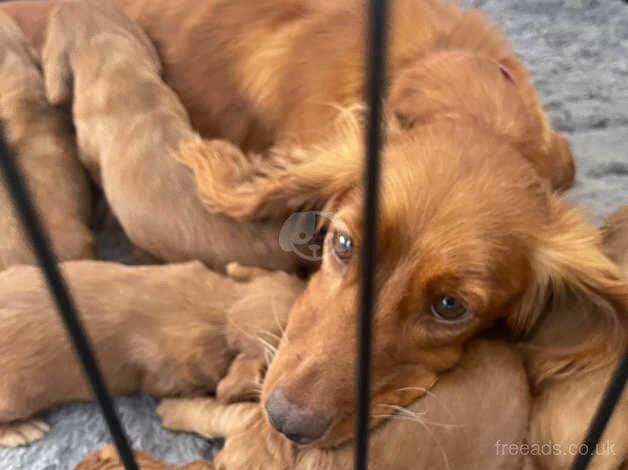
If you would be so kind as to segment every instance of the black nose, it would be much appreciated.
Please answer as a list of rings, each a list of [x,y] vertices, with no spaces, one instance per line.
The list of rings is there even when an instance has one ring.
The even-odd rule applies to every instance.
[[[306,409],[301,408],[288,400],[281,386],[277,386],[272,391],[265,404],[265,407],[270,421],[274,428],[285,435],[290,439],[300,444],[305,444],[310,443],[320,438],[328,428],[331,422],[331,419]]]

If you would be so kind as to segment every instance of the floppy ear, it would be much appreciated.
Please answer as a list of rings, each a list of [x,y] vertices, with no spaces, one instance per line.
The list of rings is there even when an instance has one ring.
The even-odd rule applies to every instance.
[[[334,146],[310,148],[297,147],[284,151],[274,151],[264,156],[246,156],[236,147],[224,141],[204,141],[200,138],[183,144],[175,158],[192,171],[200,198],[209,211],[243,219],[257,219],[267,217],[283,216],[298,209],[308,209],[321,208],[330,198],[356,184],[361,175],[361,148],[360,139],[339,139]]]
[[[563,203],[556,199],[556,215],[545,233],[539,235],[538,245],[532,256],[532,281],[508,320],[514,331],[527,336],[527,347],[531,359],[530,363],[531,375],[537,385],[546,379],[587,371],[613,363],[626,348],[628,321],[628,283],[614,263],[604,254],[599,231],[583,219],[576,209],[561,207]]]
[[[564,191],[570,188],[573,184],[575,177],[575,162],[569,145],[566,139],[560,134],[551,130],[551,135],[548,156],[552,164],[550,180],[552,188],[559,191]]]
[[[624,274],[628,276],[628,205],[624,205],[614,212],[607,220],[602,229],[602,233],[604,240],[605,251],[611,259],[618,263]]]

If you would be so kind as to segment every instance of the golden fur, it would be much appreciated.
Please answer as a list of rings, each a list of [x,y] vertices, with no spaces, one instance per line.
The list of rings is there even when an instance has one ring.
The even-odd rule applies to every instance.
[[[207,160],[214,148],[192,138],[184,109],[171,103],[168,117],[157,111],[170,94],[145,75],[141,85],[152,93],[129,90],[125,97],[135,97],[117,111],[107,99],[97,103],[95,96],[114,91],[138,73],[139,65],[120,64],[107,68],[91,93],[80,93],[75,115],[82,158],[99,175],[106,154],[115,154],[117,163],[106,161],[118,174],[133,170],[118,162],[134,160],[135,171],[121,185],[111,181],[102,182],[112,209],[135,244],[168,262],[198,257],[218,269],[231,260],[273,268],[294,269],[296,261],[277,246],[278,228],[288,208],[323,202],[333,190],[329,172],[338,170],[334,150],[356,146],[335,128],[343,109],[361,107],[364,60],[364,1],[324,2],[309,0],[288,0],[184,2],[156,2],[152,0],[119,0],[117,4],[147,32],[162,59],[164,79],[181,99],[195,129],[205,137],[222,138],[247,151],[263,152],[260,184],[233,185],[232,163],[223,158],[217,168]],[[482,14],[432,0],[402,0],[393,3],[389,68],[390,96],[385,105],[391,128],[410,130],[423,122],[426,116],[482,123],[488,131],[514,147],[554,188],[565,189],[573,182],[573,161],[565,140],[550,128],[525,70],[502,36]],[[222,215],[207,216],[191,191],[190,176],[168,157],[184,142],[183,151],[176,156],[194,171],[201,195],[209,207],[221,209],[226,201],[211,197],[216,191],[224,198],[235,196],[226,212],[233,216],[244,213],[263,217],[265,212],[255,210],[263,203],[275,218],[263,222],[235,221]],[[39,48],[43,42],[41,30],[55,2],[33,1],[25,5],[18,2],[0,5],[13,16]],[[63,60],[48,65],[50,98],[56,102],[68,96],[66,77],[56,73],[64,67]],[[132,115],[122,121],[117,113],[131,113],[131,105],[146,112],[140,124]],[[113,119],[89,121],[80,110],[84,107],[95,116],[106,113]],[[133,137],[139,134],[160,136],[143,142]],[[504,78],[499,65],[507,68],[515,83]],[[329,152],[322,155],[314,150],[324,141]],[[205,178],[215,170],[226,178]],[[155,221],[158,210],[166,224]],[[114,71],[120,72],[117,79],[107,75]],[[285,188],[272,190],[277,181]],[[456,90],[469,90],[466,98]],[[168,178],[169,186],[156,183]]]
[[[34,202],[58,259],[63,260],[91,258],[95,256],[95,245],[88,223],[91,212],[91,195],[86,176],[76,157],[76,151],[71,130],[62,115],[47,102],[38,54],[29,46],[27,40],[13,20],[4,13],[0,11],[0,126],[32,193]],[[34,264],[35,260],[29,241],[25,238],[3,181],[0,182],[0,270],[16,264]]]
[[[69,97],[69,78],[73,78],[73,107],[82,159],[101,182],[111,206],[134,242],[167,260],[198,256],[218,267],[235,253],[254,263],[275,263],[272,223],[305,206],[332,212],[322,265],[292,309],[286,331],[265,378],[261,396],[264,402],[276,385],[282,387],[291,401],[330,418],[333,423],[302,460],[322,466],[333,450],[353,439],[356,303],[359,290],[357,256],[341,261],[331,251],[335,233],[344,233],[360,248],[363,150],[359,119],[345,118],[341,110],[360,110],[363,64],[363,1],[345,3],[301,0],[223,1],[167,4],[136,0],[121,3],[155,43],[164,65],[164,79],[179,93],[196,126],[209,136],[226,138],[252,154],[220,141],[203,141],[191,131],[183,106],[159,78],[159,62],[144,35],[118,12],[100,2],[63,3],[52,17],[44,52],[48,96],[57,102]],[[499,320],[531,343],[526,359],[529,376],[540,394],[548,384],[579,380],[612,366],[626,346],[628,283],[603,252],[597,231],[552,190],[568,188],[573,179],[573,163],[566,141],[550,128],[522,65],[483,15],[429,0],[398,0],[392,11],[389,86],[378,227],[377,305],[374,314],[372,427],[376,436],[389,422],[377,413],[377,403],[399,408],[411,405],[435,383],[456,375],[470,361],[472,340]],[[469,314],[457,322],[441,322],[431,314],[430,304],[440,296],[455,296],[467,306]],[[570,342],[542,341],[564,311],[585,312],[588,323],[570,323]],[[549,435],[579,439],[581,432],[563,423]],[[223,455],[264,463],[264,456],[248,449]],[[272,451],[274,438],[260,443],[260,451]],[[402,460],[390,465],[407,466],[406,454],[394,454]],[[190,188],[195,180],[204,205]],[[517,440],[518,427],[507,428]]]
[[[113,8],[93,18],[89,17],[90,2],[70,5],[79,11],[62,10],[49,25],[49,39],[43,52],[48,97],[55,103],[63,102],[73,96],[72,109],[81,160],[100,184],[112,211],[133,243],[157,257],[169,261],[199,259],[220,270],[231,260],[267,267],[295,269],[292,254],[278,249],[280,222],[240,223],[221,215],[210,215],[198,200],[190,173],[172,158],[180,142],[194,138],[185,110],[177,98],[158,77],[160,66],[152,47],[141,31]],[[75,18],[81,14],[86,27],[83,31],[73,28],[67,17]],[[110,34],[96,37],[99,25],[110,27]],[[111,48],[125,51],[114,57],[110,55]]]
[[[397,408],[384,402],[374,413],[386,417],[385,424],[371,433],[369,468],[376,470],[428,468],[509,469],[522,468],[523,455],[501,451],[500,443],[522,445],[527,427],[530,400],[526,377],[519,356],[512,347],[497,341],[477,340],[471,344],[460,366],[443,377],[429,394],[405,408]],[[207,398],[164,400],[158,409],[166,426],[211,437],[226,436],[225,446],[213,463],[195,462],[199,469],[238,470],[343,470],[353,468],[353,442],[334,448],[298,447],[270,428],[261,407],[255,404],[224,405]],[[112,448],[104,448],[87,457],[77,468],[81,470],[122,469]],[[155,470],[171,468],[142,454],[140,460],[142,469]],[[464,390],[464,400],[460,399],[460,390]]]
[[[533,392],[534,400],[528,442],[539,445],[551,442],[560,446],[563,451],[583,441],[589,425],[617,363],[617,353],[625,344],[626,317],[617,322],[607,301],[625,302],[621,312],[626,312],[626,294],[620,284],[603,299],[593,295],[556,298],[551,309],[543,312],[542,317],[524,348],[528,363],[528,369],[533,381]],[[619,469],[628,462],[628,435],[625,424],[628,420],[628,394],[624,393],[600,441],[598,450],[602,455],[594,457],[588,468],[595,469]],[[612,259],[619,262],[628,258],[628,206],[624,206],[613,214],[602,229],[605,250]],[[540,470],[569,468],[575,456],[566,452],[537,457],[535,463]],[[571,270],[592,271],[592,263],[602,266],[606,264],[595,254],[596,258],[590,259],[592,253],[574,247],[573,255],[579,262],[572,261]],[[568,245],[571,241],[563,235],[561,244]],[[619,334],[609,335],[608,330],[616,329]],[[623,264],[624,275],[628,276],[628,266]],[[590,233],[589,237],[597,238],[598,234]],[[603,315],[592,315],[596,309]],[[594,284],[595,279],[591,279],[589,284]],[[614,451],[609,451],[609,443]]]
[[[385,418],[384,423],[371,433],[370,469],[443,468],[568,469],[574,457],[574,447],[579,445],[608,380],[612,367],[592,370],[584,374],[557,375],[536,386],[535,397],[531,402],[519,357],[510,347],[496,342],[477,340],[467,346],[461,362],[454,370],[443,375],[429,393],[403,408],[386,403],[375,407],[372,413]],[[224,405],[208,398],[166,399],[157,407],[164,425],[173,429],[197,433],[211,438],[227,436],[226,444],[213,463],[195,462],[188,468],[231,470],[248,469],[303,470],[352,469],[352,442],[329,449],[296,446],[271,429],[260,405],[251,404]],[[591,469],[620,469],[625,464],[628,439],[624,424],[628,416],[628,400],[623,397],[602,440],[606,454],[594,457]],[[83,460],[78,468],[82,470],[113,470],[122,468],[113,448],[103,448]],[[142,453],[137,454],[142,469],[156,470],[171,468]],[[574,322],[567,307],[556,316],[563,330]],[[607,248],[612,256],[628,255],[628,243],[619,248]],[[540,456],[529,455],[533,447],[553,450]],[[625,220],[621,211],[610,219],[616,223]],[[623,237],[628,231],[627,226],[613,234]],[[515,451],[507,450],[513,444]]]
[[[628,205],[624,205],[612,215],[603,227],[602,232],[604,239],[604,244],[610,257],[622,268],[625,273],[628,273]]]
[[[303,282],[282,272],[257,272],[247,280],[241,280],[242,267],[229,266],[241,274],[235,279],[210,271],[199,262],[158,266],[130,267],[108,262],[78,261],[60,264],[71,288],[109,389],[114,394],[127,394],[141,391],[156,396],[187,395],[214,391],[227,372],[233,357],[262,358],[257,367],[265,367],[266,350],[274,348],[294,299],[303,289]],[[0,369],[4,372],[0,385],[0,424],[0,445],[20,445],[39,438],[41,434],[22,436],[19,431],[34,413],[64,401],[91,399],[91,393],[38,269],[19,265],[0,272]],[[251,370],[252,376],[239,381],[240,387],[236,390],[222,389],[221,398],[226,402],[235,401],[238,393],[251,397],[260,386],[255,380],[262,372]]]

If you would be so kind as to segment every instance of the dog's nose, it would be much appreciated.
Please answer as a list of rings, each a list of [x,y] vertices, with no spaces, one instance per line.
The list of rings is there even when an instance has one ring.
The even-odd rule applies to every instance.
[[[300,444],[306,444],[315,441],[323,435],[331,423],[331,419],[306,409],[301,408],[288,400],[281,386],[276,386],[272,391],[269,397],[266,401],[265,406],[270,421],[274,428],[285,435],[290,439]]]

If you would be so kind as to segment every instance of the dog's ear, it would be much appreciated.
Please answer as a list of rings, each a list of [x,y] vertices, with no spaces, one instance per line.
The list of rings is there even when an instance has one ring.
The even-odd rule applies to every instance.
[[[566,139],[560,134],[551,130],[550,146],[549,144],[548,158],[552,163],[552,170],[550,180],[552,188],[559,191],[564,191],[568,189],[572,186],[575,176],[575,162],[569,145]]]
[[[599,230],[584,220],[578,210],[564,207],[564,203],[556,197],[553,219],[544,233],[538,235],[537,246],[532,254],[532,279],[523,296],[508,317],[508,321],[515,332],[527,336],[527,345],[533,353],[532,376],[537,384],[545,379],[585,371],[608,364],[618,358],[626,346],[628,322],[628,283],[618,268],[604,253]]]
[[[283,216],[298,209],[317,209],[323,207],[334,195],[344,191],[357,183],[361,175],[361,146],[358,139],[339,139],[340,144],[333,147],[295,148],[286,151],[270,153],[264,156],[246,156],[236,147],[224,141],[205,141],[198,139],[183,143],[176,156],[177,160],[192,171],[200,198],[211,213],[221,213],[235,218],[248,219]]]
[[[623,270],[624,274],[628,276],[628,205],[624,205],[612,214],[607,220],[602,229],[602,233],[604,240],[605,250],[609,257],[618,263]]]

